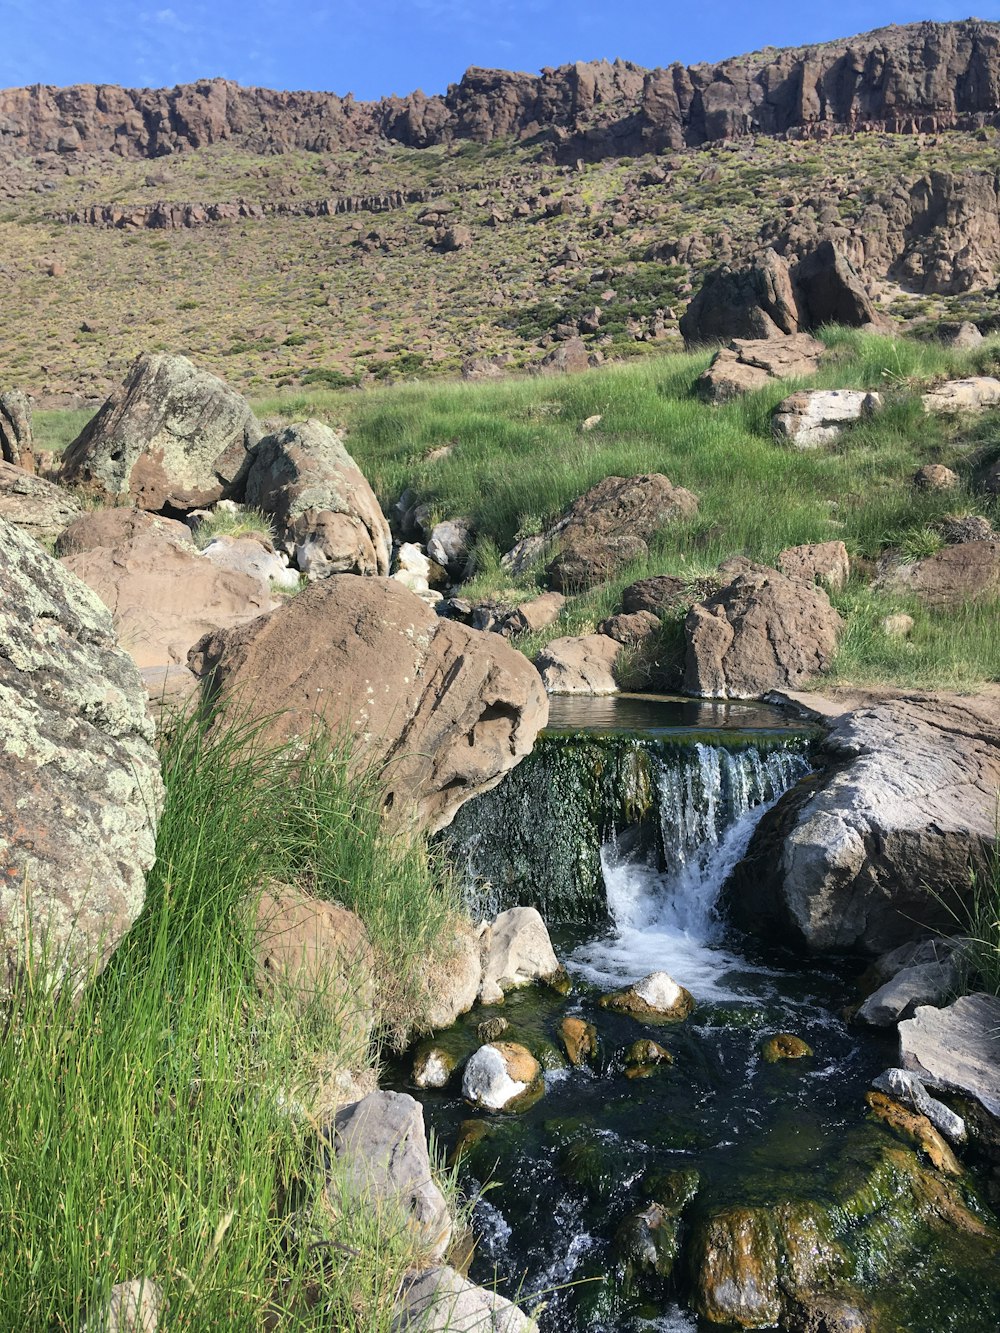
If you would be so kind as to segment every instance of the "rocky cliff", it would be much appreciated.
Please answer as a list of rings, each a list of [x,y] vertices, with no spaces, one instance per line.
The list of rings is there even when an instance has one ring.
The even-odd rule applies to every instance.
[[[975,127],[1000,120],[1000,24],[971,19],[953,23],[921,23],[880,29],[864,35],[810,47],[759,52],[717,63],[647,71],[626,61],[577,63],[533,75],[473,68],[443,96],[412,95],[367,103],[329,93],[270,91],[213,79],[160,91],[86,85],[63,89],[41,86],[0,91],[0,155],[116,153],[127,157],[152,158],[228,140],[239,140],[249,152],[280,153],[295,149],[322,151],[384,139],[416,148],[463,139],[486,143],[501,138],[543,137],[557,156],[590,158],[680,148],[757,134],[811,137],[864,128],[901,133]]]

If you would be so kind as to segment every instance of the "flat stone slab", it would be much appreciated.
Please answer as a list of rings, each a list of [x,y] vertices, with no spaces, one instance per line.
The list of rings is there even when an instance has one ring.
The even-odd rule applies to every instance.
[[[940,1090],[951,1091],[974,1098],[994,1117],[1000,1119],[1000,999],[984,994],[962,996],[946,1008],[919,1007],[913,1017],[899,1024],[900,1066],[919,1075],[922,1082]]]

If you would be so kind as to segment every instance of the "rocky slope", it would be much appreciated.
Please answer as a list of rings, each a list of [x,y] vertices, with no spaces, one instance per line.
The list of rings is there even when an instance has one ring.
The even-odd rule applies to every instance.
[[[973,127],[995,121],[1000,107],[1000,25],[971,19],[951,24],[921,23],[880,29],[864,35],[810,47],[764,51],[719,62],[648,71],[625,61],[580,63],[542,71],[539,75],[473,68],[443,96],[412,95],[367,103],[329,93],[285,92],[243,87],[219,79],[155,90],[83,85],[65,89],[37,86],[0,92],[0,152],[114,153],[151,158],[237,138],[255,152],[324,151],[383,138],[415,148],[465,139],[483,143],[542,134],[563,158],[594,157],[680,148],[759,133],[822,136],[842,128],[911,132]]]

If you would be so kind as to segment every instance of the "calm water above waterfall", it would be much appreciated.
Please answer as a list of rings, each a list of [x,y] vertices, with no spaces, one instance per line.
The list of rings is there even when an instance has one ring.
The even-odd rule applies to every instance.
[[[447,845],[468,876],[470,897],[486,913],[517,903],[540,905],[575,985],[568,1000],[539,986],[509,995],[502,1010],[475,1010],[440,1040],[460,1058],[477,1047],[476,1023],[498,1011],[511,1023],[503,1039],[526,1044],[546,1068],[544,1097],[520,1116],[475,1116],[460,1097],[457,1077],[445,1092],[421,1093],[428,1122],[449,1150],[471,1117],[483,1122],[459,1167],[478,1243],[471,1276],[522,1302],[543,1293],[542,1332],[717,1329],[695,1314],[699,1227],[721,1208],[779,1209],[806,1198],[840,1217],[873,1177],[886,1131],[866,1118],[863,1095],[871,1077],[895,1060],[895,1038],[848,1026],[843,1009],[856,1000],[857,960],[810,965],[771,953],[728,930],[719,911],[720,891],[765,809],[810,770],[810,733],[761,706],[611,700],[557,701],[548,733],[532,756],[496,791],[465,807]],[[1000,1323],[1000,1298],[981,1282],[979,1262],[930,1244],[910,1248],[883,1327],[922,1333],[991,1333]],[[598,1007],[601,993],[664,969],[699,1001],[693,1016],[681,1025],[655,1026]],[[690,1200],[665,1257],[637,1253],[634,1218],[652,1201],[680,1195]],[[555,1035],[566,1012],[596,1025],[601,1049],[591,1067],[568,1069]],[[892,1261],[900,1237],[884,1225],[862,1239],[845,1261],[857,1283]],[[625,1052],[642,1036],[661,1042],[674,1058],[640,1078],[625,1076]],[[806,1059],[767,1064],[760,1051],[765,1039],[779,1033],[795,1033],[814,1049]],[[409,1089],[407,1065],[394,1071],[396,1086]]]

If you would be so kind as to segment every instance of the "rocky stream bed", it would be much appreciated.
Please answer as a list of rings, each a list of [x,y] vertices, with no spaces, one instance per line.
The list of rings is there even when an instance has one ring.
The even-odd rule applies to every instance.
[[[897,1062],[896,1033],[850,1023],[864,961],[848,956],[813,961],[769,949],[727,926],[719,909],[723,885],[768,806],[809,771],[813,733],[763,705],[621,700],[558,701],[536,751],[496,789],[465,806],[449,833],[450,855],[466,869],[471,893],[485,916],[520,903],[540,906],[573,987],[533,986],[509,993],[502,1008],[479,1006],[415,1052],[418,1060],[434,1046],[456,1070],[442,1090],[415,1089],[413,1053],[390,1072],[389,1085],[418,1095],[435,1136],[456,1165],[477,1242],[470,1276],[536,1311],[542,1332],[776,1327],[832,1333],[906,1330],[910,1333],[987,1333],[1000,1325],[1000,1279],[996,1227],[972,1153],[962,1169],[873,1116],[865,1097],[874,1077]],[[542,1065],[544,1090],[515,1114],[474,1114],[461,1092],[460,1066],[482,1043],[481,1023],[507,1020],[502,1040],[525,1045]],[[698,1005],[686,1021],[665,1024],[604,1008],[600,997],[661,969],[693,993]]]

